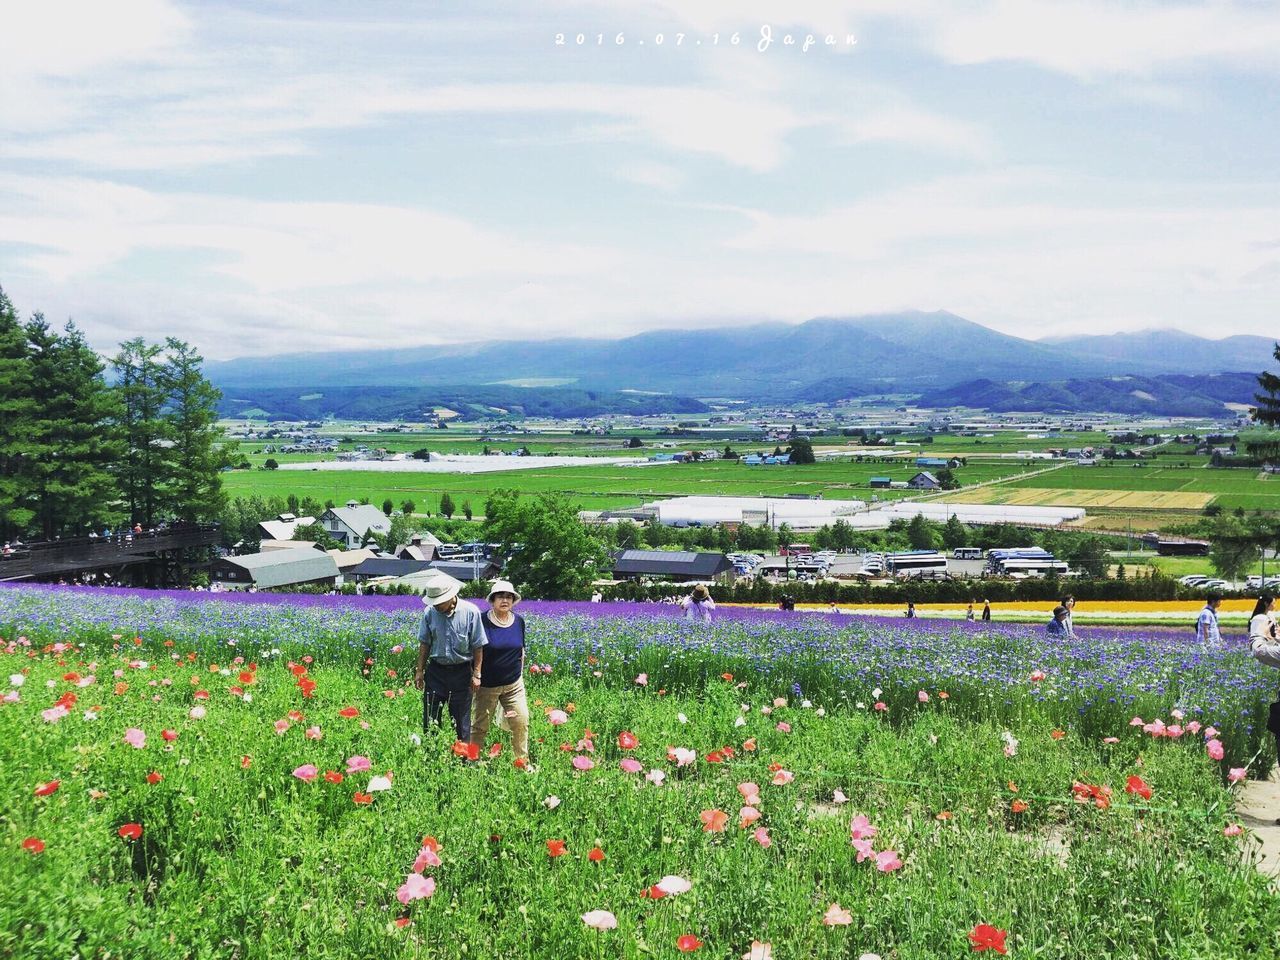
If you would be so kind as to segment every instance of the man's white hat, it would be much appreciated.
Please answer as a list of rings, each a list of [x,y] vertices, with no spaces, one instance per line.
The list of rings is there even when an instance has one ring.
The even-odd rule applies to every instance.
[[[429,606],[436,606],[447,602],[457,596],[463,585],[460,581],[446,574],[440,574],[426,582],[423,604]]]

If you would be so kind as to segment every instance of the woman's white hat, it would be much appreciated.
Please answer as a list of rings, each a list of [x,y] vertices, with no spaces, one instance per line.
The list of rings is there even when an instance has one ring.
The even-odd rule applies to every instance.
[[[521,599],[521,596],[509,580],[500,579],[493,582],[487,598],[491,603],[494,595],[498,593],[507,593],[512,594],[517,602]]]
[[[446,574],[441,574],[427,581],[423,598],[424,605],[433,606],[445,603],[457,596],[463,585],[460,581]]]

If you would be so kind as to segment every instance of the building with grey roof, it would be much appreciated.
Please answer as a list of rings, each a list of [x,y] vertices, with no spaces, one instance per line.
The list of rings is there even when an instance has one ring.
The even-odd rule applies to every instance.
[[[332,556],[311,546],[305,546],[292,550],[280,550],[247,555],[222,557],[215,561],[213,568],[214,578],[226,585],[264,589],[311,584],[333,586],[339,573],[337,564]]]
[[[320,521],[328,535],[349,548],[364,546],[366,536],[369,532],[384,535],[390,532],[390,519],[378,508],[369,504],[360,504],[354,500],[349,500],[344,507],[329,508],[320,516]]]

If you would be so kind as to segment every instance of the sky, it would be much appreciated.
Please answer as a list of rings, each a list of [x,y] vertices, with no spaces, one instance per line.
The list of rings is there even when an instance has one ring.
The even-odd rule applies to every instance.
[[[21,312],[74,320],[101,350],[132,336],[186,338],[211,359],[290,352],[631,333],[909,310],[947,310],[1004,332],[1031,338],[1169,327],[1213,337],[1280,331],[1280,3],[1113,0],[526,0],[522,3],[297,0],[192,2],[169,0],[7,0],[0,40],[0,284]]]

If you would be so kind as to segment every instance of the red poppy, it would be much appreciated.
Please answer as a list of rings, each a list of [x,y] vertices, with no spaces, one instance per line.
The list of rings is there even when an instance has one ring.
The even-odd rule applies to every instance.
[[[724,757],[728,759],[733,757],[736,753],[735,749],[730,746],[723,746],[718,750]]]
[[[357,805],[370,805],[373,801],[373,795],[369,793],[364,793],[357,791],[353,797],[353,803]]]
[[[408,926],[412,922],[410,917],[398,917],[394,922],[396,927],[401,928]]]
[[[1152,795],[1151,787],[1147,784],[1137,775],[1133,775],[1128,777],[1125,789],[1127,793],[1137,796],[1144,800],[1150,800]]]
[[[725,672],[721,674],[721,678],[728,682],[732,682],[734,678],[732,673]]]
[[[229,693],[234,696],[241,696],[245,693],[242,687],[236,686],[231,686],[228,690]]]
[[[491,758],[497,758],[501,753],[503,744],[496,742],[491,745],[488,751],[488,756]]]
[[[707,753],[705,757],[706,762],[719,764],[724,762],[725,758],[722,752],[718,751],[712,751]]]
[[[768,765],[768,769],[771,773],[775,773],[780,770],[784,769],[780,763],[776,762],[772,762]]]
[[[152,771],[147,774],[146,779],[147,783],[153,785],[160,783],[163,778],[157,771]]]
[[[1003,955],[1007,953],[1005,942],[1008,932],[988,924],[977,924],[969,934],[970,941],[975,951],[980,952],[991,950]]]
[[[324,773],[324,778],[328,783],[339,784],[343,782],[344,777],[342,773],[335,771],[329,770]]]
[[[74,692],[66,692],[55,701],[55,706],[61,706],[69,710],[76,704],[78,698]]]
[[[32,854],[41,854],[45,849],[45,843],[41,839],[33,837],[28,837],[22,841],[22,848]]]
[[[118,828],[118,834],[122,839],[133,841],[139,839],[143,833],[143,829],[141,825],[136,823],[128,823]]]
[[[316,682],[308,677],[304,677],[299,681],[297,685],[300,689],[304,698],[312,698],[315,689],[317,685]]]
[[[208,691],[203,689],[193,692],[193,699],[204,701],[209,699],[210,695]]]
[[[169,729],[165,729],[161,731],[162,739],[168,742],[176,741],[179,735],[176,731]]]
[[[936,820],[945,822],[951,820],[953,816],[952,812],[948,810],[943,810],[934,816]]]
[[[339,716],[349,719],[359,716],[359,712],[357,708],[349,706],[339,711]]]
[[[553,858],[564,855],[567,851],[566,845],[564,841],[557,839],[546,840],[546,846],[548,855]]]
[[[1011,811],[1015,814],[1020,814],[1025,812],[1029,806],[1026,802],[1019,800],[1014,800],[1011,804]]]
[[[41,797],[49,796],[56,792],[60,786],[60,780],[53,780],[46,783],[41,784],[34,789],[34,795]]]
[[[742,746],[745,751],[756,751],[756,738],[753,737],[746,740]]]
[[[676,942],[676,946],[679,951],[687,953],[695,951],[703,945],[703,941],[699,940],[695,935],[687,934],[679,937]]]
[[[588,855],[588,859],[593,862],[600,862],[606,859],[604,852],[600,847],[597,846],[592,848]]]
[[[289,669],[295,676],[300,678],[306,675],[307,671],[306,667],[300,664],[290,664]]]
[[[515,759],[513,765],[518,769],[523,769],[527,768],[528,764],[528,759],[521,757]]]
[[[304,714],[296,710],[290,710],[286,715],[288,719],[296,723],[302,723],[306,720]]]
[[[242,769],[248,769],[251,765],[252,761],[252,757],[248,755],[243,755],[241,758],[240,765]]]
[[[64,674],[62,678],[64,681],[74,683],[80,681],[80,675],[75,672],[69,672]]]
[[[1066,735],[1064,731],[1060,729],[1055,729],[1050,732],[1050,737],[1056,741],[1063,739]]]
[[[658,900],[669,895],[656,884],[640,892],[641,899],[651,899]]]
[[[431,835],[426,835],[422,838],[421,845],[429,849],[434,853],[438,853],[440,849],[440,845],[438,839]]]
[[[239,682],[246,685],[250,685],[255,683],[256,677],[254,673],[249,671],[241,671],[238,675]]]
[[[619,749],[626,750],[631,750],[637,748],[639,744],[635,735],[629,731],[622,731],[617,738],[617,742]]]

